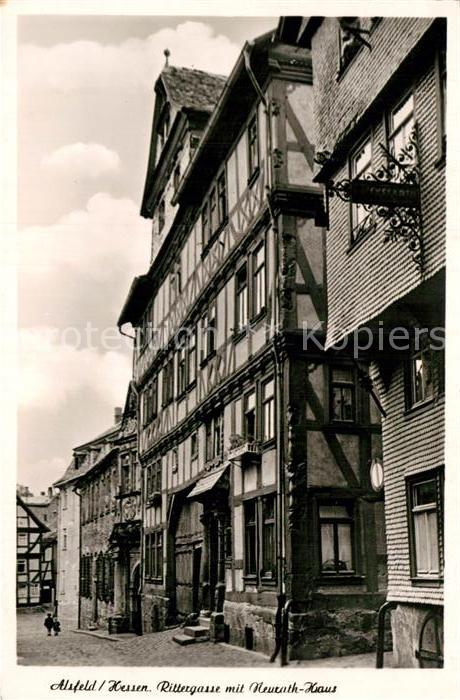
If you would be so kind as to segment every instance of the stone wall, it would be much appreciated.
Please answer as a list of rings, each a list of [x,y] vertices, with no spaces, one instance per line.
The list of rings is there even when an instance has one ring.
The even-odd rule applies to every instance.
[[[252,647],[253,650],[269,655],[273,652],[275,644],[275,621],[276,609],[243,603],[234,603],[229,601],[225,601],[224,606],[224,619],[225,625],[228,625],[228,643],[247,648]]]
[[[289,621],[289,658],[294,659],[315,659],[325,657],[367,653],[376,651],[377,633],[377,611],[373,610],[356,609],[314,610],[299,614],[291,614]],[[391,633],[389,618],[385,635],[385,650],[391,650]]]
[[[142,593],[142,625],[144,634],[164,630],[168,624],[169,598],[163,595],[155,593]]]
[[[433,608],[430,606],[417,606],[400,604],[391,614],[391,623],[393,638],[394,660],[396,668],[419,668],[419,662],[416,656],[416,652],[419,648],[420,638],[423,623],[427,615]],[[427,635],[425,640],[425,644],[430,642]]]

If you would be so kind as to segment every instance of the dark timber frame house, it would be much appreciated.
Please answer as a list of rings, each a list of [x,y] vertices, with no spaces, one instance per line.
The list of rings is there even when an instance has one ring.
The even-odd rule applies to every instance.
[[[129,323],[136,329],[133,382],[138,396],[138,445],[142,476],[142,622],[144,631],[160,630],[172,619],[200,620],[177,638],[204,635],[270,653],[283,642],[283,653],[297,659],[375,649],[376,613],[386,594],[386,554],[383,520],[383,494],[371,488],[370,464],[381,459],[380,413],[367,388],[367,358],[356,365],[347,353],[320,348],[328,329],[325,219],[322,190],[313,180],[315,138],[311,50],[290,45],[282,26],[244,47],[228,79],[166,64],[155,86],[156,97],[149,162],[141,214],[152,219],[152,257],[148,274],[135,278],[119,319],[120,329]],[[305,330],[313,331],[306,345]]]

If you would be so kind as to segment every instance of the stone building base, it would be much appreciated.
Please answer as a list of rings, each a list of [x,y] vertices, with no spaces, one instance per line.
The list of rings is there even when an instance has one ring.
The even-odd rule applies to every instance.
[[[168,618],[170,600],[169,598],[158,594],[148,593],[144,593],[142,596],[142,612],[143,630],[144,634],[153,632],[162,631],[170,622]]]
[[[441,617],[443,610],[442,606],[430,606],[420,605],[400,604],[391,614],[391,623],[393,642],[394,666],[401,668],[420,668],[420,663],[417,657],[420,649],[420,638],[424,622],[429,614],[433,612],[438,612]],[[435,650],[435,644],[432,638],[430,626],[427,627],[423,639],[423,648]],[[424,667],[437,666],[426,661],[422,663]]]
[[[290,614],[289,625],[289,659],[314,659],[367,653],[376,651],[377,636],[377,611],[365,609],[342,609],[332,610],[313,610],[298,614]],[[388,620],[388,627],[386,631],[385,646],[386,651],[391,649],[391,628]]]
[[[247,603],[238,603],[225,601],[224,606],[225,637],[229,643],[269,655],[273,652],[275,644],[275,621],[276,609],[272,608],[259,606]]]

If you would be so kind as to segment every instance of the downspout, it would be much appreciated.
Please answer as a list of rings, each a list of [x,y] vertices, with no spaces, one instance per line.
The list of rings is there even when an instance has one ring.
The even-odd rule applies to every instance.
[[[78,629],[81,629],[81,565],[81,544],[82,538],[81,515],[81,494],[76,486],[73,490],[77,497],[80,499],[79,504],[79,529],[78,552],[78,575],[79,573],[78,580]]]
[[[396,608],[398,604],[396,601],[386,601],[380,608],[378,612],[377,646],[376,659],[376,668],[380,669],[384,667],[384,639],[386,615],[388,611],[390,611]]]
[[[251,53],[254,43],[247,43],[243,49],[246,70],[251,82],[263,105],[266,117],[266,180],[265,195],[275,242],[274,249],[274,298],[273,302],[274,318],[274,328],[273,349],[275,364],[275,382],[277,438],[276,444],[277,454],[277,507],[276,511],[277,531],[277,569],[278,573],[277,590],[277,610],[275,618],[275,647],[269,661],[273,663],[281,649],[281,664],[286,663],[286,643],[283,639],[287,630],[287,616],[289,608],[285,611],[286,601],[284,574],[284,467],[284,434],[283,377],[284,363],[276,346],[276,339],[279,322],[279,306],[278,301],[279,279],[278,275],[279,265],[279,256],[277,235],[278,231],[277,222],[270,198],[272,182],[272,171],[271,167],[272,147],[273,142],[271,117],[269,104],[251,68]]]

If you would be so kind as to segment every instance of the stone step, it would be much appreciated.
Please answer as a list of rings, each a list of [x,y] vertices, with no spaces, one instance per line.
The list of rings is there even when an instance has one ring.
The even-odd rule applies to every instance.
[[[199,625],[207,628],[208,629],[209,629],[210,623],[210,618],[208,617],[203,616],[199,616],[198,621],[199,621]]]
[[[187,626],[183,628],[183,634],[188,636],[197,638],[198,637],[209,636],[209,627],[198,625],[195,626]]]
[[[184,634],[178,634],[174,636],[173,637],[173,641],[177,643],[182,646],[188,645],[192,644],[196,642],[195,638],[192,637]]]

